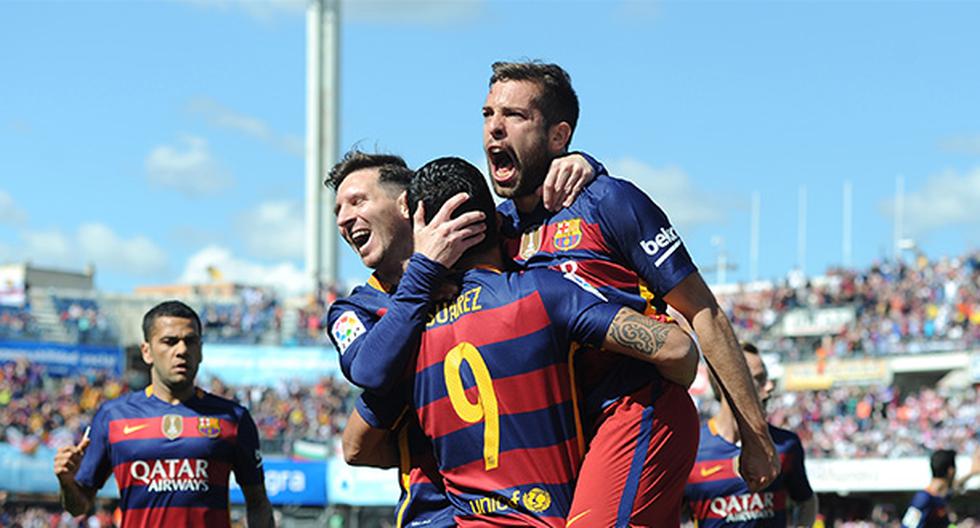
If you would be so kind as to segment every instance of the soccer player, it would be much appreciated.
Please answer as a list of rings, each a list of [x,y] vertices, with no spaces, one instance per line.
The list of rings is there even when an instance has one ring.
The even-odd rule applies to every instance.
[[[746,366],[728,320],[704,282],[663,211],[633,184],[600,173],[568,207],[554,214],[544,209],[535,190],[541,183],[551,160],[566,153],[578,118],[578,102],[567,73],[557,65],[536,63],[495,63],[484,108],[483,142],[491,179],[497,195],[507,199],[499,209],[505,216],[504,235],[513,240],[509,254],[527,267],[556,267],[594,286],[611,301],[642,308],[649,316],[664,317],[669,304],[691,323],[709,365],[718,373],[724,394],[731,399],[743,443],[740,471],[753,491],[767,487],[778,472],[778,459]],[[660,418],[661,410],[676,405],[689,396],[681,391],[657,392],[656,370],[630,360],[592,352],[577,366],[595,425],[569,524],[578,526],[677,525],[685,480],[694,461],[697,427],[687,428],[687,416],[674,423]]]
[[[432,528],[456,526],[427,440],[422,436],[414,417],[403,412],[408,402],[406,392],[391,393],[403,379],[405,366],[416,350],[428,307],[430,292],[418,285],[419,264],[408,265],[413,249],[445,267],[452,265],[463,251],[482,240],[482,213],[471,212],[447,221],[465,197],[460,195],[447,202],[428,225],[410,223],[404,194],[413,173],[399,156],[360,153],[352,150],[331,170],[327,183],[336,190],[337,224],[342,236],[373,273],[367,285],[356,288],[351,295],[334,303],[327,314],[330,336],[341,355],[341,369],[351,382],[366,389],[349,418],[343,437],[345,458],[349,464],[400,468],[401,497],[396,507],[396,527],[422,525]],[[591,177],[589,164],[583,159],[572,156],[553,162],[542,194],[557,203],[574,195],[583,180]],[[391,401],[404,403],[402,409]],[[378,404],[383,396],[388,401]]]
[[[119,489],[122,527],[177,526],[230,527],[228,487],[229,474],[233,471],[245,497],[249,527],[273,527],[273,511],[266,495],[257,429],[247,410],[234,402],[212,395],[196,387],[194,381],[202,356],[200,318],[190,307],[180,301],[166,301],[149,310],[143,317],[142,359],[150,366],[151,384],[146,389],[103,403],[93,419],[91,429],[78,445],[60,448],[54,459],[54,470],[60,484],[62,505],[71,515],[81,515],[91,509],[97,492],[113,473]]]
[[[739,431],[728,400],[721,398],[716,383],[711,379],[716,399],[720,401],[720,411],[702,426],[696,464],[690,474],[685,491],[685,500],[697,526],[710,528],[729,527],[757,527],[813,526],[818,508],[817,496],[811,489],[804,467],[804,451],[799,437],[793,432],[770,425],[769,430],[777,449],[781,463],[781,472],[770,486],[760,491],[750,491],[738,474],[735,465],[741,450]],[[760,400],[765,405],[772,393],[773,385],[757,348],[752,343],[744,343],[742,348]]]
[[[409,188],[409,204],[423,203],[416,213],[435,210],[452,197],[463,191],[471,198],[458,210],[483,212],[489,224],[485,239],[462,255],[453,270],[463,271],[459,295],[435,308],[428,318],[415,365],[412,395],[413,406],[426,435],[432,440],[447,492],[458,512],[456,519],[460,526],[565,526],[584,445],[576,411],[574,374],[570,362],[578,343],[601,346],[605,353],[621,353],[655,365],[665,378],[658,384],[677,387],[683,393],[694,377],[698,355],[694,342],[679,326],[654,320],[624,306],[606,302],[600,293],[571,274],[545,269],[506,271],[495,223],[493,199],[482,173],[472,165],[458,158],[443,158],[430,162],[418,170]],[[662,408],[663,418],[689,409]],[[410,260],[423,263],[427,258],[417,253]],[[423,279],[437,280],[437,273],[425,273]],[[425,213],[424,220],[431,223],[432,216]]]
[[[925,489],[917,492],[913,497],[910,505],[901,522],[903,528],[945,528],[953,525],[950,518],[948,507],[948,500],[953,493],[962,489],[968,480],[975,476],[980,474],[980,449],[973,454],[970,472],[960,478],[956,479],[955,451],[947,449],[941,449],[932,453],[930,460],[932,479]]]

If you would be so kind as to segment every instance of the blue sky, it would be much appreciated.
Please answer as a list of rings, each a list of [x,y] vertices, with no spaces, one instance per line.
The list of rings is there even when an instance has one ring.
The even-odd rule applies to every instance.
[[[892,251],[892,200],[897,175],[905,180],[905,232],[930,256],[957,256],[980,245],[980,68],[976,67],[980,2],[810,2],[350,1],[343,4],[341,147],[359,144],[402,154],[414,166],[441,155],[461,155],[483,167],[480,112],[492,61],[527,57],[559,62],[571,73],[583,108],[573,147],[593,153],[617,174],[635,181],[669,212],[700,266],[711,266],[721,247],[736,266],[729,279],[749,278],[750,193],[761,194],[760,278],[780,278],[797,265],[797,192],[803,184],[808,193],[806,271],[812,275],[841,262],[842,184],[853,181],[854,213],[853,265],[864,266]],[[136,285],[204,280],[206,266],[215,265],[230,279],[298,285],[302,278],[305,104],[305,25],[303,1],[271,3],[199,0],[182,2],[0,2],[0,262],[25,261],[72,269],[95,263],[99,288],[126,292]],[[346,246],[340,248],[342,277],[353,282],[368,275]]]

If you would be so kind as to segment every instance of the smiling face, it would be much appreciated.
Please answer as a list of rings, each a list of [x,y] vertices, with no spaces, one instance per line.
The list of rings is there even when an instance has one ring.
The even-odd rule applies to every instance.
[[[380,174],[378,168],[368,168],[355,171],[346,176],[337,189],[335,210],[338,228],[342,237],[358,255],[366,267],[379,271],[383,276],[398,272],[403,261],[412,255],[412,228],[402,194],[395,186],[378,182]]]
[[[151,377],[155,385],[159,383],[168,388],[170,393],[176,395],[184,393],[192,388],[202,357],[201,337],[194,320],[182,317],[160,316],[155,319],[149,335],[149,340],[141,345],[143,361],[151,367]]]
[[[483,109],[484,122],[483,131],[484,150],[488,161],[488,167],[495,192],[503,198],[516,198],[532,195],[543,181],[552,158],[563,152],[567,139],[559,136],[564,130],[556,130],[562,126],[568,127],[567,123],[561,123],[548,127],[545,118],[534,101],[541,95],[541,88],[532,81],[518,81],[504,80],[492,84]]]

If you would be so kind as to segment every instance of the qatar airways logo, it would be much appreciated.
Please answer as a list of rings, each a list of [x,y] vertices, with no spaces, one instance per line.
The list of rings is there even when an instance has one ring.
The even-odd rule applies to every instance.
[[[774,497],[773,492],[765,492],[719,497],[712,500],[709,505],[711,513],[727,522],[743,522],[761,519],[775,518]]]
[[[661,227],[659,232],[650,240],[644,240],[640,241],[640,245],[644,252],[652,257],[657,256],[657,258],[654,264],[658,267],[681,245],[680,238],[674,227]],[[658,256],[657,254],[663,252]]]
[[[208,461],[200,459],[164,459],[160,460],[148,461],[137,460],[130,465],[130,474],[133,479],[146,485],[148,491],[159,492],[192,491],[209,491],[208,474]]]

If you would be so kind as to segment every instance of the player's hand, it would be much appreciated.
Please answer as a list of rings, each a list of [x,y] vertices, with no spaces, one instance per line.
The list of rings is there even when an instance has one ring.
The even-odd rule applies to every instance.
[[[574,201],[584,186],[593,180],[595,176],[592,167],[586,159],[580,154],[570,154],[553,160],[543,183],[539,190],[544,206],[548,210],[553,212],[570,206]]]
[[[779,474],[781,467],[778,455],[770,437],[767,433],[763,438],[742,438],[742,447],[738,462],[737,470],[752,492],[760,491],[771,485]]]
[[[467,193],[459,193],[445,202],[429,224],[425,224],[424,204],[420,202],[414,217],[414,251],[448,268],[452,266],[466,250],[481,242],[485,237],[486,225],[484,221],[484,213],[477,211],[471,211],[463,214],[456,218],[452,218],[453,212],[468,199]]]
[[[78,445],[61,447],[57,452],[54,459],[54,471],[60,482],[67,482],[74,479],[86,449],[90,443],[90,439],[86,436]]]

